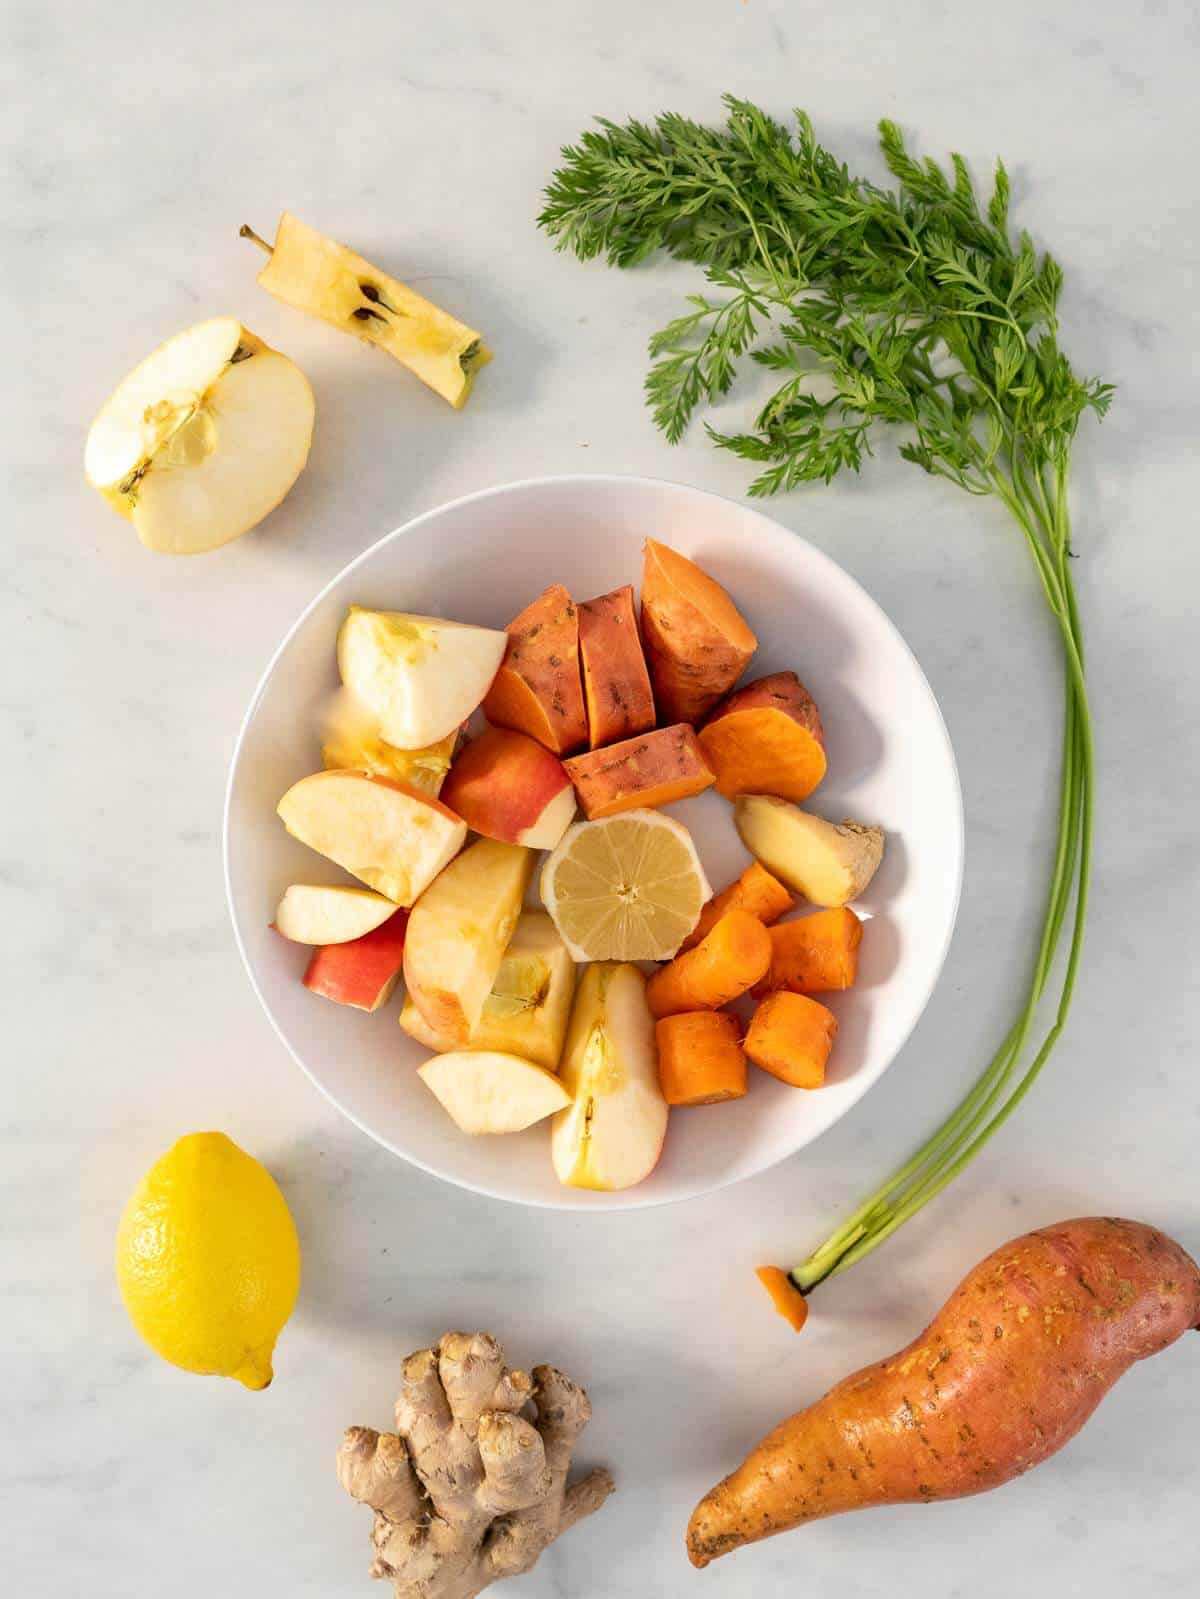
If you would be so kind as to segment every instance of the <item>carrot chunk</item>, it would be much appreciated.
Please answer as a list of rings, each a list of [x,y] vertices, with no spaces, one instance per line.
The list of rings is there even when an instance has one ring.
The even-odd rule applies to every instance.
[[[735,909],[724,914],[701,943],[657,971],[647,983],[646,997],[652,1014],[657,1018],[686,1011],[716,1010],[749,990],[766,972],[770,959],[770,939],[766,928],[748,911]]]
[[[791,1086],[814,1089],[824,1085],[826,1064],[837,1032],[837,1018],[822,1004],[806,996],[786,991],[769,994],[759,1006],[751,1021],[744,1044],[745,1053],[757,1066]]]
[[[776,1266],[761,1266],[756,1269],[756,1275],[769,1294],[775,1309],[797,1333],[803,1328],[808,1316],[808,1306],[806,1298],[795,1286],[786,1272]]]
[[[853,986],[857,976],[858,953],[863,934],[863,923],[848,906],[819,911],[768,929],[772,947],[771,966],[755,993],[763,994],[782,989],[802,994],[844,990]]]
[[[744,1096],[747,1085],[747,1067],[737,1019],[726,1012],[704,1011],[667,1015],[656,1022],[659,1084],[669,1106],[709,1105]]]
[[[697,926],[681,946],[682,952],[692,948],[702,940],[726,911],[737,908],[744,909],[755,915],[765,926],[775,922],[792,908],[794,902],[791,893],[758,862],[752,862],[735,882],[729,885],[704,906]]]

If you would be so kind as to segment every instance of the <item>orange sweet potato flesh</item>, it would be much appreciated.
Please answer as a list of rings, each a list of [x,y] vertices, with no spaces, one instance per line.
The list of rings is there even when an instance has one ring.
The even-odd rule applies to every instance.
[[[748,910],[765,925],[775,922],[792,908],[794,901],[791,893],[756,860],[730,885],[719,893],[703,907],[698,925],[681,946],[681,952],[692,948],[702,940],[726,911],[735,908]]]
[[[1055,1454],[1081,1428],[1108,1390],[1133,1363],[1161,1351],[1200,1322],[1200,1269],[1177,1243],[1144,1223],[1110,1218],[1082,1218],[1032,1232],[1002,1247],[970,1272],[925,1331],[899,1353],[849,1376],[814,1404],[790,1417],[757,1445],[741,1466],[703,1498],[691,1517],[686,1540],[693,1565],[703,1566],[745,1544],[823,1517],[868,1507],[951,1499],[993,1489]]]
[[[697,722],[729,691],[747,666],[757,647],[757,639],[724,588],[692,561],[667,546],[649,538],[645,543],[641,611],[643,638],[657,705],[662,720]]]
[[[806,996],[785,991],[770,994],[760,1003],[751,1020],[744,1046],[748,1058],[765,1071],[793,1087],[813,1090],[824,1085],[826,1064],[838,1030],[837,1018],[822,1004]]]
[[[730,694],[712,713],[700,734],[701,745],[716,775],[718,791],[730,798],[745,793],[768,794],[800,802],[813,792],[825,775],[826,761],[823,730],[817,705],[793,672],[779,672],[759,679]]]
[[[588,819],[602,818],[635,808],[655,808],[700,793],[712,785],[713,775],[701,753],[693,729],[685,724],[650,732],[600,750],[570,758],[563,763],[575,787],[581,808]]]
[[[646,986],[646,1001],[655,1018],[688,1011],[715,1010],[746,993],[766,972],[770,959],[770,942],[767,930],[750,912],[735,908],[723,915],[700,945],[680,955],[653,974]]]
[[[581,676],[577,610],[568,591],[560,583],[550,587],[507,625],[509,641],[502,664],[483,703],[484,714],[493,725],[522,731],[560,756],[587,744],[588,730]]]
[[[578,605],[579,639],[590,746],[594,750],[654,728],[656,720],[655,705],[635,613],[632,587],[628,585]]]
[[[858,952],[863,934],[863,923],[848,906],[818,911],[768,929],[772,947],[771,966],[755,993],[765,993],[781,989],[803,994],[845,990],[853,986],[857,976]]]
[[[715,1010],[669,1015],[658,1020],[655,1027],[660,1088],[668,1104],[677,1107],[709,1105],[745,1096],[747,1085],[747,1066],[740,1040],[740,1029],[735,1016]]]

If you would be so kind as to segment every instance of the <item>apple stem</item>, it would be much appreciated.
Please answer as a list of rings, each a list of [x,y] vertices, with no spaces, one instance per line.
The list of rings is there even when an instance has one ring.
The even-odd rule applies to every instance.
[[[242,224],[239,230],[239,237],[249,239],[269,255],[273,255],[273,246],[256,233],[248,224]]]

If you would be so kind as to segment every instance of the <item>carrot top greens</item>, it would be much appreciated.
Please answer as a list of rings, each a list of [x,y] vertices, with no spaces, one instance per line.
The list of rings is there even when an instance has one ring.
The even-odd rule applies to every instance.
[[[747,433],[707,430],[712,441],[760,467],[748,491],[761,497],[860,468],[881,425],[899,428],[903,457],[974,495],[999,497],[1021,530],[1062,642],[1066,689],[1058,831],[1042,928],[1030,978],[1008,1034],[970,1092],[917,1152],[872,1193],[790,1276],[802,1292],[865,1256],[946,1186],[996,1132],[1031,1088],[1065,1026],[1073,995],[1087,910],[1092,838],[1093,753],[1079,621],[1069,567],[1068,477],[1073,440],[1084,412],[1105,415],[1112,386],[1076,375],[1058,343],[1057,309],[1063,278],[1058,262],[1009,226],[1009,182],[1000,162],[988,203],[982,206],[963,158],[953,154],[950,169],[912,158],[895,123],[880,123],[880,142],[895,188],[856,178],[819,143],[803,111],[791,129],[744,101],[727,96],[727,124],[716,130],[669,113],[650,124],[601,122],[569,148],[547,189],[540,224],[564,250],[627,268],[660,251],[701,266],[711,292],[688,296],[689,310],[652,337],[646,391],[656,425],[676,443],[699,408],[729,392],[743,356],[779,375],[780,382]],[[1039,1004],[1056,969],[1057,1004],[1052,1023],[1036,1049],[1032,1040]],[[1066,963],[1055,966],[1066,929]]]

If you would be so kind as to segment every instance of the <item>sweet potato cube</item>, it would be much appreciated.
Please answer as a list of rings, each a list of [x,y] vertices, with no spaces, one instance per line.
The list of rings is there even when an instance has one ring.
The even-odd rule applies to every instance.
[[[643,638],[659,716],[666,721],[698,722],[734,685],[757,649],[757,640],[725,589],[691,560],[651,538],[645,543],[641,612]]]
[[[857,975],[858,951],[863,935],[863,923],[849,907],[825,909],[768,929],[772,949],[771,962],[767,974],[755,992],[761,994],[783,989],[802,994],[844,990],[853,986]]]
[[[656,719],[654,700],[635,613],[632,587],[627,585],[578,606],[580,654],[589,731],[589,746],[594,750],[654,728]]]
[[[752,862],[737,880],[719,893],[703,907],[697,926],[681,946],[681,951],[689,950],[704,939],[725,912],[737,908],[747,910],[766,926],[777,921],[791,909],[794,903],[791,893],[757,862]]]
[[[837,1018],[822,1004],[806,996],[781,990],[771,994],[761,1002],[753,1016],[744,1043],[745,1053],[757,1066],[791,1086],[814,1089],[824,1085],[826,1064],[837,1032]]]
[[[768,675],[735,691],[714,710],[700,733],[700,742],[714,771],[720,792],[730,798],[745,793],[768,794],[799,802],[810,796],[827,771],[823,732],[818,707],[792,671]]]
[[[602,749],[568,759],[563,763],[572,781],[586,817],[596,819],[637,808],[656,808],[699,793],[711,786],[714,778],[700,751],[693,728],[685,724],[646,733]]]
[[[524,732],[559,756],[584,746],[589,738],[581,678],[578,615],[570,594],[561,584],[552,585],[507,625],[509,641],[499,670],[483,703],[484,714],[493,725]]]
[[[744,1096],[747,1085],[747,1066],[736,1017],[724,1012],[702,1011],[665,1016],[656,1022],[659,1085],[669,1106],[709,1105]]]

